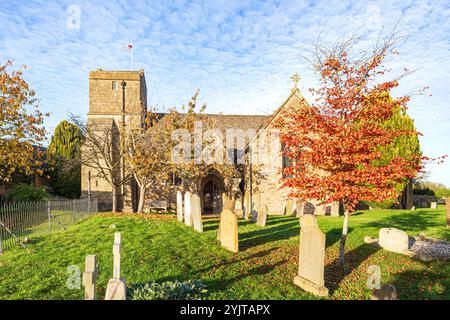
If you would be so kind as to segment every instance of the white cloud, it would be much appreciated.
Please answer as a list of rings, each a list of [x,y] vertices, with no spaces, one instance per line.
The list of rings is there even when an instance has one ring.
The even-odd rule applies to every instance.
[[[310,98],[306,89],[316,83],[316,79],[302,58],[307,47],[321,34],[323,40],[331,41],[339,37],[357,32],[365,35],[364,45],[371,45],[383,28],[387,32],[401,16],[399,28],[405,36],[399,44],[400,56],[388,63],[396,71],[406,67],[418,71],[403,80],[397,93],[402,94],[429,84],[433,97],[414,97],[410,105],[410,114],[414,117],[418,129],[425,134],[421,141],[425,152],[432,156],[450,154],[449,97],[450,52],[449,31],[450,9],[447,1],[324,1],[270,1],[258,3],[250,0],[238,1],[124,1],[29,1],[25,3],[9,0],[0,2],[0,60],[14,59],[18,65],[26,63],[29,67],[26,77],[41,99],[42,108],[53,113],[47,124],[51,129],[70,112],[85,114],[88,109],[88,72],[99,67],[106,69],[129,69],[129,58],[122,48],[131,39],[135,45],[134,66],[145,69],[151,104],[168,106],[185,104],[198,86],[202,89],[201,99],[208,102],[209,111],[231,113],[261,113],[275,110],[289,92],[291,74],[298,71],[302,77],[300,86],[305,96]],[[81,29],[67,30],[67,9],[71,4],[81,8]],[[450,184],[450,164],[432,167],[431,179]]]

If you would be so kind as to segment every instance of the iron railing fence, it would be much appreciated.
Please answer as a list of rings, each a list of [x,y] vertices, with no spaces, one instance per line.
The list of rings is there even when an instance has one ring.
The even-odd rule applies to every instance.
[[[5,250],[17,245],[25,246],[26,242],[33,237],[40,235],[49,233],[60,230],[65,230],[68,226],[97,213],[98,213],[98,203],[96,198],[84,198],[83,199],[63,200],[55,200],[35,202],[25,202],[0,204],[0,254]]]

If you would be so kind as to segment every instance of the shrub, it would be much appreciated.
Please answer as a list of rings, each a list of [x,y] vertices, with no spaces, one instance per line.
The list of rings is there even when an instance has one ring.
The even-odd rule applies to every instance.
[[[48,197],[48,195],[44,188],[40,187],[35,187],[32,185],[25,184],[21,184],[14,187],[9,193],[9,200],[15,202],[38,201],[46,200]]]
[[[145,284],[138,287],[131,292],[131,300],[197,300],[201,299],[203,295],[207,293],[206,285],[200,280],[190,280],[183,282],[176,280],[174,281],[170,281],[159,283],[154,282]]]

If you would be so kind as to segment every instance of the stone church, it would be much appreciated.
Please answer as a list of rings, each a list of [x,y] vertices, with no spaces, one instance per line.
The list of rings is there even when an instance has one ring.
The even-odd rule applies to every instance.
[[[123,123],[129,126],[141,126],[147,111],[147,90],[144,71],[105,71],[100,70],[89,72],[89,112],[87,116],[88,123],[100,132],[107,129],[114,134],[119,135],[118,127]],[[279,140],[273,140],[267,143],[278,146],[275,151],[264,155],[258,166],[257,173],[250,163],[243,165],[242,177],[237,181],[235,187],[239,195],[236,204],[236,212],[241,212],[244,205],[244,199],[249,199],[247,204],[251,213],[263,204],[267,206],[269,214],[285,214],[287,208],[291,207],[292,203],[287,206],[288,201],[287,196],[288,190],[280,188],[280,181],[282,177],[282,168],[289,164],[280,151],[282,147]],[[206,116],[214,118],[217,128],[221,130],[232,129],[239,129],[249,132],[255,132],[254,136],[249,137],[244,152],[250,153],[256,142],[261,143],[261,139],[257,139],[261,131],[274,131],[273,122],[284,110],[291,108],[299,108],[307,106],[307,102],[301,94],[297,87],[298,76],[293,76],[294,86],[286,98],[272,115],[268,116],[258,115],[242,115],[210,114]],[[220,213],[222,206],[222,196],[226,189],[225,181],[220,172],[213,170],[204,173],[200,186],[200,195],[203,214],[214,213]],[[99,177],[91,167],[82,166],[82,192],[85,196],[89,192],[99,200],[99,208],[104,212],[112,209],[111,184]],[[155,187],[147,192],[146,203],[156,200],[166,201],[173,210],[176,203],[176,192],[180,187],[180,181],[175,176],[171,181]],[[116,190],[118,197],[118,209],[127,212],[135,211],[137,207],[138,189],[135,182],[131,181]],[[336,205],[325,206],[315,206],[309,202],[310,209],[316,214],[336,214]],[[306,210],[306,206],[302,205],[302,210]]]

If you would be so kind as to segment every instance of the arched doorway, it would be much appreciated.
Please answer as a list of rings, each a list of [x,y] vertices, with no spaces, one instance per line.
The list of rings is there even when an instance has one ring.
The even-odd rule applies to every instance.
[[[210,173],[203,178],[202,182],[201,197],[203,210],[201,211],[205,214],[219,214],[222,210],[223,203],[222,202],[222,195],[225,190],[224,185],[223,179],[220,174],[213,172],[215,173]]]

